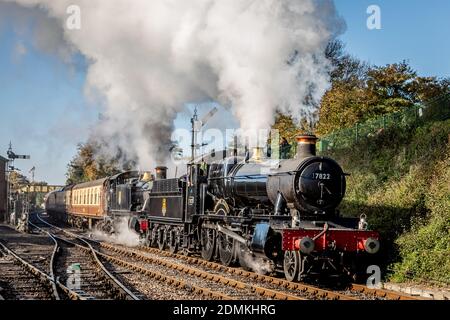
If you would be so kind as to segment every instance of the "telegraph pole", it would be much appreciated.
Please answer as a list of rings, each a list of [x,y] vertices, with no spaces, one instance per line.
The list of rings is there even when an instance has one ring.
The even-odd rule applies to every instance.
[[[198,118],[198,112],[197,107],[195,107],[194,114],[192,118],[191,117],[192,131],[191,153],[191,160],[192,164],[195,160],[196,156],[196,150],[200,147],[206,146],[207,144],[202,143],[201,146],[197,143],[197,138],[198,134],[210,119],[218,112],[218,108],[216,107],[215,107],[209,112],[200,120]]]
[[[191,130],[192,135],[191,148],[191,162],[194,163],[196,157],[197,139],[197,135],[199,131],[199,125],[197,107],[195,107],[194,114],[192,118],[191,117],[192,132]]]
[[[32,177],[32,181],[30,182],[34,183],[35,179],[35,171],[36,169],[34,165],[29,171],[30,174],[31,172]]]

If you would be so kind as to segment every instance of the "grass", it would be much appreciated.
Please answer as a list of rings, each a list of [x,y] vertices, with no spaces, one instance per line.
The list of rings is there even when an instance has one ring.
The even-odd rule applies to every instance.
[[[409,126],[387,130],[350,148],[329,152],[328,155],[336,159],[351,176],[348,179],[348,188],[346,197],[340,208],[343,215],[350,216],[358,216],[363,213],[367,215],[371,229],[380,231],[383,241],[384,252],[382,253],[386,275],[389,280],[400,282],[409,281],[434,281],[450,284],[450,120],[422,124],[418,127]]]

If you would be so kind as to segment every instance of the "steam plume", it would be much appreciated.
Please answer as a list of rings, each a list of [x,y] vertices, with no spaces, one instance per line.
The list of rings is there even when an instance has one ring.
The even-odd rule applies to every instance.
[[[147,168],[155,162],[163,162],[166,157],[174,120],[187,102],[200,102],[213,99],[228,107],[244,130],[266,129],[272,124],[277,110],[290,114],[298,120],[302,117],[311,117],[315,110],[313,106],[319,101],[329,84],[329,64],[324,55],[326,44],[344,30],[344,23],[337,14],[332,0],[178,0],[117,0],[113,1],[69,0],[0,0],[4,2],[15,2],[32,10],[44,11],[50,18],[59,21],[57,36],[63,30],[62,40],[67,44],[56,48],[69,48],[84,55],[90,63],[87,74],[86,95],[103,98],[105,108],[103,119],[94,134],[109,138],[109,142],[138,159],[141,166]],[[67,7],[74,4],[81,7],[81,30],[66,30]]]

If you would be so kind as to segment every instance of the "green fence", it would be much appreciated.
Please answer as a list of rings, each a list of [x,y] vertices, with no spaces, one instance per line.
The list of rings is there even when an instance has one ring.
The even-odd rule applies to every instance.
[[[388,114],[375,118],[363,123],[358,123],[352,127],[336,131],[328,135],[320,137],[319,147],[319,151],[324,151],[348,147],[368,138],[372,137],[381,133],[388,128],[396,127],[400,128],[423,123],[429,121],[436,121],[450,119],[450,92],[436,98],[395,113]]]

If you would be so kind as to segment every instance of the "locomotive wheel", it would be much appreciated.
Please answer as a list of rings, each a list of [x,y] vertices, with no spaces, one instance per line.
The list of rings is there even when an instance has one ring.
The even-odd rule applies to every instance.
[[[218,237],[218,246],[219,256],[220,260],[223,265],[228,267],[231,266],[236,263],[236,249],[237,245],[235,241],[231,238],[224,234],[220,233]]]
[[[150,242],[150,246],[153,247],[157,247],[158,243],[158,229],[156,226],[152,228],[149,236]]]
[[[167,244],[169,248],[169,252],[173,254],[174,254],[178,251],[179,239],[179,233],[177,229],[174,228],[168,231]]]
[[[300,259],[299,253],[296,251],[285,251],[284,258],[284,262],[283,264],[285,276],[288,281],[295,281],[297,278],[299,273]]]
[[[216,233],[214,229],[202,228],[201,233],[201,246],[202,248],[201,252],[202,258],[208,261],[212,261],[214,257],[215,253],[216,243]]]
[[[114,226],[112,222],[109,221],[105,223],[104,228],[104,232],[105,232],[109,235],[115,234],[114,233]]]
[[[166,246],[166,230],[163,228],[159,228],[158,230],[157,241],[158,247],[160,250],[164,250]]]

